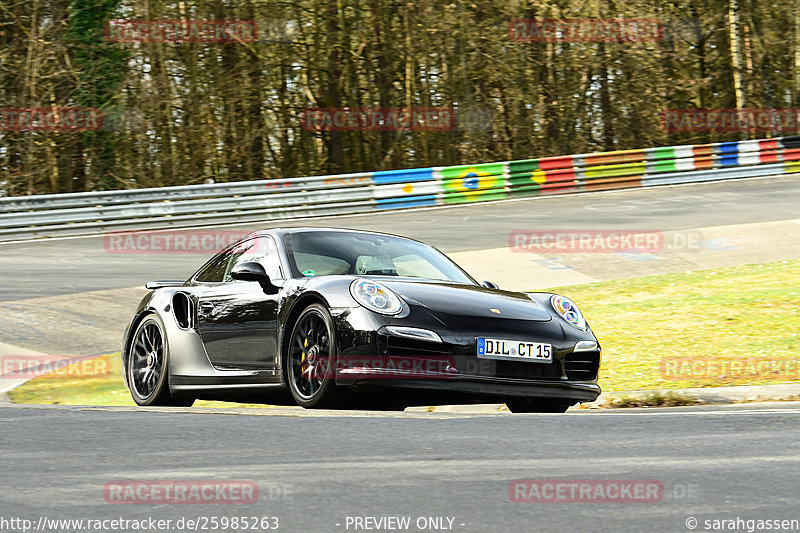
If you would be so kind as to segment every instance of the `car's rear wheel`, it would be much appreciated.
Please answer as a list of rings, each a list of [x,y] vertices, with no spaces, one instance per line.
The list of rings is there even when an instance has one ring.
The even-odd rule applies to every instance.
[[[506,400],[506,405],[512,413],[563,413],[576,402],[570,401],[540,398],[515,398]]]
[[[286,376],[290,391],[297,404],[305,408],[329,408],[336,407],[341,393],[337,388],[335,382],[336,347],[333,321],[326,307],[317,302],[306,307],[299,316],[291,332],[287,353]]]
[[[143,406],[190,406],[194,402],[194,398],[173,397],[169,390],[169,352],[163,325],[156,315],[150,314],[139,323],[134,335],[127,362],[128,381],[132,397],[137,404]]]

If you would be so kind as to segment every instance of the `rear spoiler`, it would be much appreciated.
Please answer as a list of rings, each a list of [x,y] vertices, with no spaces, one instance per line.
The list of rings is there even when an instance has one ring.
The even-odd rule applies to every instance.
[[[185,285],[185,281],[176,281],[168,280],[166,281],[150,281],[145,284],[146,288],[151,290],[166,287],[177,287]]]

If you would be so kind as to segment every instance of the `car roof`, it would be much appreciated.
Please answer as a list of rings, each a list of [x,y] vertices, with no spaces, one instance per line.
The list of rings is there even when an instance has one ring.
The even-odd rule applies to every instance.
[[[277,237],[282,237],[285,235],[296,233],[308,233],[313,232],[322,233],[326,232],[337,233],[343,232],[382,235],[401,238],[411,240],[415,240],[404,236],[382,232],[346,228],[330,227],[280,227],[254,231],[251,235],[262,235],[271,234]]]

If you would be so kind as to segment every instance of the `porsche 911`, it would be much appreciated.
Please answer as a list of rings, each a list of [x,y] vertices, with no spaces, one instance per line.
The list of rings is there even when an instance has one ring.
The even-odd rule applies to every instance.
[[[297,404],[306,408],[377,407],[451,403],[504,402],[512,412],[562,412],[576,403],[595,400],[601,391],[597,381],[602,348],[577,305],[565,296],[541,292],[504,291],[491,282],[478,282],[443,253],[424,243],[395,235],[333,228],[291,228],[256,231],[215,255],[185,281],[152,281],[126,330],[121,354],[124,379],[137,405],[191,405],[195,399],[229,393],[260,395],[260,391],[283,391]]]

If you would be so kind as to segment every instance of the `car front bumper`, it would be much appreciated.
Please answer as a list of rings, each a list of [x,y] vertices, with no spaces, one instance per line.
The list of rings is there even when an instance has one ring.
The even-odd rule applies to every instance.
[[[601,359],[601,349],[591,330],[582,331],[565,328],[556,321],[515,324],[504,322],[465,323],[459,328],[430,327],[430,321],[404,321],[403,325],[429,329],[441,337],[442,343],[410,339],[387,334],[385,325],[391,325],[391,320],[364,310],[354,309],[337,317],[339,356],[336,373],[336,384],[352,386],[357,389],[390,388],[401,391],[458,395],[475,400],[487,400],[514,397],[563,399],[578,402],[594,401],[601,392],[597,380]],[[553,361],[545,362],[509,359],[489,359],[477,356],[476,341],[477,336],[502,338],[551,344]],[[593,349],[576,351],[576,346],[594,345]]]

